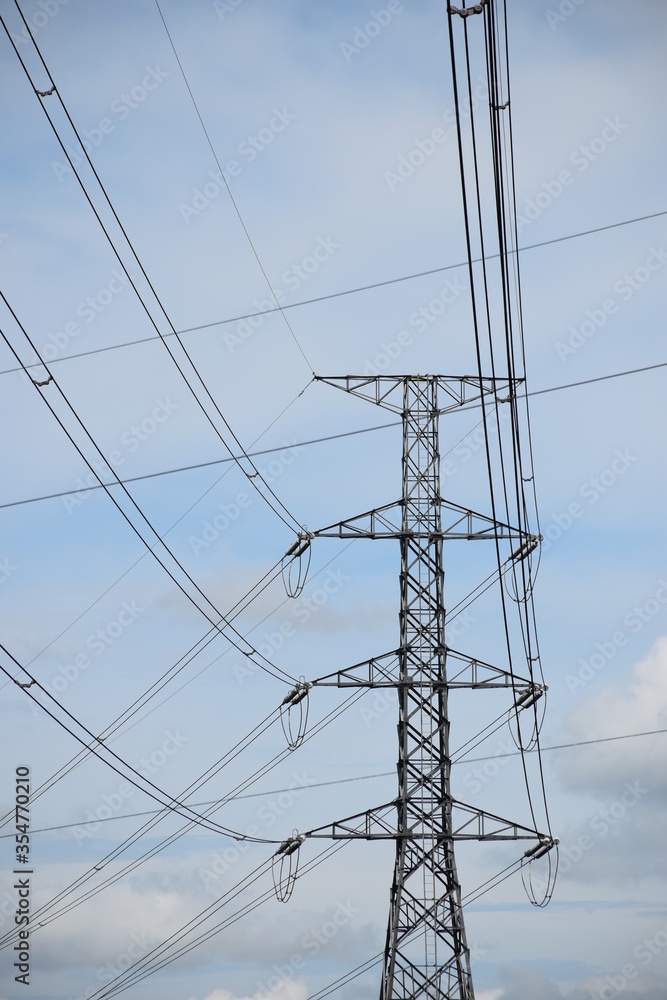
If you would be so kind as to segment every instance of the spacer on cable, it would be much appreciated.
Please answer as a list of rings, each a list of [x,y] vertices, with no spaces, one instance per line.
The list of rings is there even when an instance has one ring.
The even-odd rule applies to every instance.
[[[484,8],[488,2],[488,0],[480,0],[482,1],[471,7],[458,8],[452,5],[448,5],[448,9],[449,13],[454,13],[459,14],[462,18],[466,18],[469,16],[482,13]]]

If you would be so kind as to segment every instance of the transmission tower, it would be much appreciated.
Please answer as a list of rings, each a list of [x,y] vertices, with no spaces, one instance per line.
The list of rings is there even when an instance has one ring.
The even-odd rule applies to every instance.
[[[451,794],[449,691],[456,688],[486,689],[503,688],[512,693],[515,713],[533,705],[546,689],[532,680],[460,653],[447,646],[444,583],[443,541],[504,539],[513,549],[507,565],[523,560],[538,542],[533,535],[442,499],[438,426],[440,415],[465,404],[512,396],[517,388],[510,380],[430,375],[326,378],[318,379],[402,415],[402,495],[398,501],[316,531],[311,537],[398,539],[400,546],[400,644],[398,649],[313,681],[316,686],[395,688],[398,694],[398,792],[393,801],[286,841],[281,850],[295,851],[306,838],[396,840],[396,853],[383,964],[380,1000],[470,1000],[474,997],[454,847],[455,840],[538,840],[526,854],[534,858],[547,853],[556,842],[548,835],[459,802]]]
[[[402,492],[399,500],[300,537],[291,551],[299,551],[316,537],[395,539],[400,545],[400,641],[399,648],[311,682],[308,686],[395,688],[398,698],[398,790],[394,800],[287,840],[278,851],[295,853],[308,838],[394,840],[396,850],[379,1000],[473,1000],[474,994],[454,846],[456,841],[534,840],[517,863],[523,868],[551,852],[558,842],[551,832],[538,752],[545,832],[538,829],[524,752],[533,746],[539,751],[538,699],[545,693],[532,602],[532,554],[541,539],[529,530],[526,483],[534,495],[529,415],[519,418],[518,392],[525,394],[523,344],[511,128],[506,5],[487,0],[465,6],[447,4],[452,75],[477,374],[468,376],[418,375],[318,378],[323,382],[400,414],[402,422]],[[525,826],[454,799],[451,791],[449,692],[457,688],[506,690],[522,761],[531,825]],[[506,646],[502,665],[492,665],[449,646],[444,586],[443,543],[462,540],[492,543],[495,572],[466,599],[469,603],[495,583],[500,589]],[[490,513],[480,513],[444,499],[440,487],[439,416],[474,403],[481,408],[490,494]],[[488,83],[488,132],[475,123],[473,81],[477,67]],[[531,738],[524,740],[520,713],[532,708]],[[495,450],[491,447],[487,410],[499,419]],[[512,639],[508,605],[517,605],[519,634]],[[510,433],[500,434],[501,407],[506,406]],[[526,672],[521,677],[514,668],[518,643]],[[307,694],[303,684],[288,695],[298,705]],[[550,856],[549,875],[541,904],[549,900],[553,887]]]

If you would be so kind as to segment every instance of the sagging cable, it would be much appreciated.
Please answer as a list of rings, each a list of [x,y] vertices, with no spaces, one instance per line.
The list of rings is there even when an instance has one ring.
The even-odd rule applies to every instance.
[[[298,872],[300,853],[300,847],[306,838],[306,834],[299,835],[295,828],[291,837],[282,842],[275,852],[272,858],[272,873],[274,888],[278,901],[285,903],[289,901],[293,892]]]
[[[532,905],[543,907],[547,905],[552,897],[556,882],[559,860],[559,838],[547,837],[540,839],[537,844],[525,851],[521,861],[521,872],[522,882],[528,898]],[[548,865],[545,877],[536,877],[532,870],[533,863],[546,856],[548,860]],[[555,849],[556,862],[553,862],[551,853]]]
[[[521,543],[511,554],[508,561],[512,567],[512,573],[505,576],[505,590],[512,601],[518,604],[526,604],[532,596],[535,580],[540,562],[539,558],[534,572],[532,554],[542,541],[542,536],[529,535]],[[523,576],[521,589],[517,577],[517,565],[525,561],[527,565],[527,572]]]
[[[311,542],[314,536],[304,528],[304,532],[299,534],[297,538],[287,550],[282,560],[281,569],[284,586],[288,597],[295,598],[301,594],[305,585],[312,557]],[[289,560],[286,571],[285,560]],[[305,564],[303,557],[307,553]]]
[[[536,746],[539,737],[546,708],[546,696],[542,708],[541,718],[539,722],[535,713],[533,717],[532,731],[527,742],[524,740],[521,726],[520,713],[524,710],[534,706],[539,699],[548,692],[548,685],[534,684],[528,688],[516,699],[514,704],[508,713],[508,728],[512,739],[518,751],[529,752]],[[512,719],[515,719],[517,731],[515,736],[512,726]]]
[[[309,710],[309,692],[313,685],[312,682],[307,682],[303,674],[295,686],[290,690],[283,700],[280,707],[280,715],[283,732],[289,749],[294,750],[300,746],[304,739],[306,734]],[[298,707],[298,718],[291,712]]]

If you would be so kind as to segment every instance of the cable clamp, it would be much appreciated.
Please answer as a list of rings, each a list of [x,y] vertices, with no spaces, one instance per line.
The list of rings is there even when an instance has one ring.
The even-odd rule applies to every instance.
[[[50,89],[45,91],[41,91],[35,88],[35,91],[38,96],[43,97],[50,96],[54,93],[56,88],[54,84]]]
[[[520,697],[516,699],[515,708],[518,712],[530,707],[535,704],[540,697],[545,694],[548,689],[547,685],[534,685],[526,690]]]
[[[482,1],[471,7],[458,8],[452,5],[448,5],[448,12],[459,14],[462,18],[466,18],[469,16],[482,13],[484,8],[489,1],[490,0],[480,0]]]
[[[545,855],[546,854],[559,844],[559,838],[550,837],[541,839],[538,843],[524,852],[524,858],[530,858],[531,860],[535,860]]]
[[[523,561],[538,545],[541,540],[542,542],[542,536],[528,535],[521,543],[510,555],[510,560],[514,562]]]
[[[37,387],[43,387],[49,384],[53,379],[52,374],[49,374],[48,378],[44,380],[40,381],[32,379],[33,384]]]

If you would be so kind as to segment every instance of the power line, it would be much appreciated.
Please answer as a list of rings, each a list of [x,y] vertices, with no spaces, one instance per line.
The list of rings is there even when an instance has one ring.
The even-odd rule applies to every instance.
[[[546,751],[603,743],[627,739],[667,733],[667,729],[658,729],[654,730],[608,737],[602,737],[589,740],[585,740],[565,743],[557,745],[542,746],[540,749]],[[466,762],[469,763],[504,758],[518,755],[521,751],[512,751],[510,752],[483,757],[473,758],[468,758]],[[536,752],[537,748],[530,749],[524,752]]]
[[[160,6],[159,0],[155,0],[157,9],[171,46],[184,82],[212,154],[232,205],[258,265],[273,299],[304,361],[314,375],[314,370],[282,308],[243,218],[236,200],[233,195],[226,176],[213,145],[199,108]]]
[[[28,81],[37,95],[40,105],[91,210],[150,323],[196,403],[214,432],[230,456],[234,454],[211,414],[197,393],[191,381],[171,348],[123,260],[73,161],[69,150],[65,145],[39,91],[35,86],[29,71],[2,16],[0,21]],[[57,87],[18,1],[13,0],[54,92],[72,130],[78,141],[93,175],[119,229],[149,289],[195,376],[238,449],[245,455],[245,450],[225,417],[177,331],[147,273],[96,169]],[[287,527],[299,533],[302,529],[299,521],[284,505],[253,464],[252,460],[247,459],[254,472],[249,473],[242,462],[237,460],[238,466],[252,487]],[[259,487],[257,479],[261,481],[288,519],[292,521],[292,526]],[[30,345],[46,370],[51,374],[35,345]]]
[[[281,312],[373,290],[445,272],[467,266],[468,260],[447,265],[331,293],[292,303],[286,303],[274,308],[242,314],[237,316],[196,325],[161,335],[165,338],[212,328]],[[667,215],[666,210],[643,216],[636,217],[607,225],[527,245],[509,253],[521,253],[644,221],[661,217]],[[51,359],[49,365],[156,341],[158,337],[146,337],[127,342],[107,346]],[[0,375],[21,371],[20,367],[0,370]],[[484,260],[491,260],[500,255],[488,255]],[[481,263],[483,258],[474,258],[472,263]],[[42,366],[36,363],[25,366],[28,368]]]
[[[559,744],[540,747],[543,752],[635,738],[667,733],[667,728],[654,730]],[[396,775],[394,770],[367,775],[357,776],[314,783],[302,786],[305,789],[331,786]],[[469,763],[489,761],[518,755],[523,752],[518,750],[504,753],[472,758],[465,757],[452,763]],[[110,822],[156,814],[162,810],[150,810],[116,816],[95,819],[95,823]],[[90,822],[83,819],[76,823],[71,823],[31,830],[33,834],[50,832],[78,827]],[[235,796],[234,801],[277,794],[292,790],[289,788],[281,788]],[[200,808],[213,804],[216,799],[192,804],[191,808]],[[0,839],[10,838],[13,834],[0,835]],[[533,750],[522,751],[530,753],[537,751]]]
[[[394,770],[372,774],[312,783],[299,787],[305,789],[318,788],[396,775]],[[163,810],[149,810],[140,812],[128,813],[118,816],[113,816],[93,819],[95,823],[110,822],[145,816],[156,815]],[[295,786],[281,788],[233,796],[233,801],[262,797],[293,791]],[[31,829],[31,835],[85,826],[92,821],[85,818],[75,823],[61,824],[45,828]],[[209,800],[192,804],[190,808],[197,809],[215,804],[221,800]],[[15,833],[0,835],[0,839],[6,839],[14,836]],[[229,797],[224,801],[232,801]]]
[[[108,593],[144,559],[150,553],[146,551],[96,599],[86,608],[68,625],[44,647],[28,661],[27,666],[31,664],[48,649],[97,604]],[[206,489],[203,494],[188,507],[170,526],[162,536],[165,537],[209,494],[225,477],[230,470],[228,468],[222,475],[215,480],[213,484]],[[296,401],[302,393],[298,393],[252,442],[251,447],[257,443],[265,435]],[[1,691],[8,681],[0,685]]]
[[[239,632],[226,621],[225,617],[207,596],[164,541],[165,535],[161,536],[127,489],[116,475],[116,485],[120,485],[123,492],[158,541],[150,545],[141,531],[110,490],[109,484],[102,483],[101,477],[87,458],[45,394],[40,392],[40,397],[72,445],[101,485],[107,495],[123,518],[182,593],[213,627],[218,629],[241,653],[278,679],[294,682],[295,679],[254,649],[249,653],[243,648],[221,628],[221,622],[242,640]],[[211,616],[186,589],[156,551],[159,543],[170,556],[176,565],[218,616],[221,621],[215,622]],[[104,455],[64,392],[56,379],[52,375],[52,383],[99,456],[104,461]],[[0,298],[5,304],[19,328],[32,348],[36,349],[27,331],[3,294],[0,290]],[[15,357],[20,362],[20,357],[4,332],[0,328],[0,334]],[[284,677],[279,676],[252,657],[258,656]]]
[[[21,670],[30,678],[31,685],[35,684],[66,716],[84,732],[91,742],[87,742],[39,701],[28,687],[22,688],[28,696],[34,702],[62,728],[91,753],[135,787],[162,805],[164,810],[176,813],[190,822],[204,827],[212,832],[223,833],[236,839],[268,844],[276,842],[260,838],[251,837],[215,823],[208,825],[211,821],[195,812],[188,806],[168,794],[130,765],[122,758],[99,741],[98,737],[82,723],[42,686],[39,682],[7,649],[4,645],[0,643],[0,650]],[[121,765],[125,767],[131,774],[126,774],[102,754],[98,748],[102,748]],[[21,686],[8,670],[0,664],[0,670],[9,678]],[[139,778],[143,779],[153,792],[138,783]],[[156,793],[165,797],[168,802],[163,802]],[[192,815],[184,814],[180,809],[188,810]]]
[[[273,454],[293,448],[299,448],[390,428],[401,426],[401,421],[393,421],[381,425],[328,435],[313,439],[245,453],[251,458],[269,454]],[[523,395],[531,397],[635,374],[667,367],[667,361],[651,365],[537,390],[533,390]],[[143,474],[118,481],[125,484],[237,461],[244,456],[239,455],[193,464],[172,469]],[[0,504],[0,510],[40,501],[89,492],[104,488],[103,483],[79,488]],[[472,404],[468,409],[473,409],[478,404]]]
[[[218,633],[212,628],[203,636],[127,708],[98,734],[107,744],[112,736],[114,741],[135,727],[180,691],[235,648],[231,645],[169,695],[134,722],[130,727],[126,724],[140,711],[188,665],[217,637]],[[35,801],[88,758],[85,751],[80,751],[31,792],[31,801]],[[229,610],[228,616],[232,622],[267,588],[267,584],[256,594],[257,589],[281,564],[277,564]],[[242,635],[246,639],[287,602],[290,597],[285,597],[283,601]],[[314,580],[354,543],[350,542],[344,549],[325,563],[310,579]],[[15,815],[11,809],[5,816],[0,816],[0,829]],[[271,577],[269,584],[281,574],[278,568],[278,573]],[[41,653],[25,664],[30,665]],[[10,684],[9,679],[0,689]]]
[[[256,457],[269,454],[273,454],[294,448],[300,448],[315,444],[397,426],[398,422],[390,422],[385,424],[321,437],[300,442],[246,453],[249,457]],[[123,484],[214,466],[234,462],[240,456],[234,456],[188,465],[173,469],[144,474],[121,480]],[[51,499],[85,493],[103,488],[99,483],[79,489],[72,489],[38,497],[0,504],[0,509],[17,506],[42,500]]]

